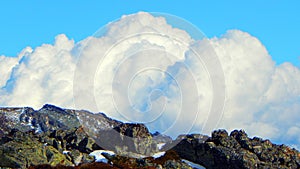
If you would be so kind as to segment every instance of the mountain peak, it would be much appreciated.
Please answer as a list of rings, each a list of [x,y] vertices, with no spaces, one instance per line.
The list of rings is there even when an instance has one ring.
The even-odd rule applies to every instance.
[[[249,138],[244,130],[235,130],[230,133],[223,129],[213,131],[211,136],[206,136],[199,133],[179,135],[175,140],[158,132],[151,134],[145,124],[135,123],[125,123],[110,118],[103,113],[94,113],[82,110],[74,110],[61,108],[50,104],[45,104],[39,111],[28,107],[0,108],[0,151],[2,155],[0,157],[0,167],[13,168],[25,168],[31,165],[40,165],[44,163],[54,166],[60,164],[68,166],[76,165],[79,169],[82,164],[93,164],[96,157],[91,157],[90,153],[95,155],[98,150],[103,153],[99,155],[107,164],[104,165],[114,168],[137,168],[137,166],[160,168],[191,168],[191,166],[204,166],[209,169],[216,168],[300,168],[300,152],[287,146],[273,144],[270,140],[266,140],[257,137]],[[109,154],[102,154],[113,151],[115,155]]]

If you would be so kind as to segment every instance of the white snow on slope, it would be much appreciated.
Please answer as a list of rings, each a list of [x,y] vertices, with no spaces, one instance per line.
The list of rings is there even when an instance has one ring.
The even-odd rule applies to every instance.
[[[165,155],[166,152],[158,152],[153,155],[152,154],[153,159],[154,157],[155,159]]]
[[[184,159],[182,161],[186,163],[190,166],[195,169],[204,169],[206,168],[200,165]]]
[[[161,150],[162,148],[166,143],[158,143],[157,146],[158,150]]]
[[[116,154],[112,151],[106,150],[96,150],[89,154],[90,156],[94,156],[96,160],[96,162],[99,162],[108,163],[108,161],[102,154],[102,153],[106,153],[110,155],[114,155]]]

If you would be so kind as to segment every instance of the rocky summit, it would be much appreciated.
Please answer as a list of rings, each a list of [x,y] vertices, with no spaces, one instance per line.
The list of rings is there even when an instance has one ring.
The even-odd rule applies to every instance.
[[[102,113],[93,113],[82,110],[63,109],[52,105],[47,104],[37,111],[29,107],[13,108],[0,108],[0,169],[19,168],[43,169],[52,168],[76,168],[80,169],[97,168],[162,168],[184,168],[188,169],[193,168],[221,169],[272,168],[285,168],[293,169],[300,168],[300,154],[298,150],[289,147],[285,145],[277,145],[268,140],[256,137],[250,139],[243,130],[234,130],[230,134],[225,130],[217,130],[212,132],[211,136],[207,136],[200,134],[179,135],[174,141],[171,137],[158,133],[150,133],[146,126],[143,124],[124,123],[110,118]]]

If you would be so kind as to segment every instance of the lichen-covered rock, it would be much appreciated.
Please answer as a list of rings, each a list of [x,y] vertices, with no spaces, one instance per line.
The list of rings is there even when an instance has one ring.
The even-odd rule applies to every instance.
[[[12,140],[0,145],[0,167],[21,168],[26,168],[32,165],[46,164],[55,165],[59,164],[68,165],[73,165],[70,161],[66,159],[66,157],[52,146],[47,146],[40,142],[39,142],[37,138],[33,136],[30,132],[25,133],[15,130],[7,136]]]
[[[28,107],[20,108],[0,108],[0,169],[19,168],[77,168],[149,168],[191,168],[186,163],[182,162],[182,158],[201,165],[209,169],[216,168],[228,169],[265,168],[300,168],[300,152],[285,145],[275,145],[269,140],[264,140],[257,137],[249,138],[243,130],[237,130],[233,131],[229,134],[226,130],[215,130],[210,137],[199,134],[180,135],[175,141],[169,137],[158,133],[151,134],[144,124],[123,123],[112,119],[101,113],[94,114],[83,110],[78,111],[74,110],[64,109],[51,105],[46,105],[38,111]],[[105,149],[112,150],[118,155],[101,154],[108,160],[108,164],[100,163],[94,163],[95,159],[89,155],[93,150]],[[159,150],[167,152],[159,158],[149,157],[144,158],[143,155],[150,156]]]
[[[74,165],[78,165],[82,163],[89,163],[94,161],[93,157],[89,156],[89,153],[93,151],[98,146],[94,146],[95,143],[93,139],[89,138],[83,130],[82,128],[74,128],[66,131],[60,130],[55,130],[51,132],[47,132],[39,134],[32,131],[24,132],[14,129],[11,132],[0,139],[0,151],[1,155],[0,160],[0,167],[26,168],[32,165],[45,164],[49,164],[53,166],[60,164],[69,166]]]
[[[180,141],[180,143],[173,148],[180,156],[180,157],[194,162],[200,164],[204,166],[208,169],[218,168],[227,169],[266,168],[300,168],[300,153],[296,150],[288,147],[284,145],[277,145],[273,144],[268,140],[263,140],[256,137],[252,138],[248,138],[247,134],[242,130],[238,131],[236,130],[232,132],[229,136],[226,130],[218,130],[213,132],[211,137],[204,142],[200,143],[198,138],[185,138]]]
[[[73,163],[67,159],[65,155],[59,152],[58,150],[51,146],[45,146],[47,161],[46,163],[50,164],[52,166],[59,165],[57,164],[66,165],[73,165]],[[42,164],[40,163],[36,163],[34,164],[30,164],[33,165]]]

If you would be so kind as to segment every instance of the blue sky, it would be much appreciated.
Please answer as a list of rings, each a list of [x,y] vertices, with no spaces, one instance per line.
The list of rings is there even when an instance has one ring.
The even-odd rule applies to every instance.
[[[0,96],[0,106],[30,106],[37,109],[48,103],[67,108],[86,109],[95,112],[102,111],[115,118],[121,117],[117,112],[113,99],[94,99],[113,96],[117,92],[118,103],[117,108],[121,107],[121,112],[136,116],[131,109],[126,89],[128,80],[143,72],[136,73],[137,68],[144,67],[153,60],[153,64],[157,62],[161,65],[171,67],[174,63],[167,62],[164,57],[149,57],[145,60],[143,52],[124,63],[122,67],[116,67],[123,55],[113,55],[102,60],[101,70],[105,70],[105,74],[94,75],[93,71],[100,72],[97,67],[103,53],[110,46],[114,44],[114,38],[125,36],[140,29],[139,33],[143,33],[142,28],[154,28],[170,36],[179,35],[189,42],[185,33],[169,29],[169,25],[144,12],[124,17],[110,26],[108,30],[113,30],[104,38],[97,38],[89,43],[80,42],[95,33],[100,28],[124,15],[136,13],[140,11],[168,13],[185,19],[196,26],[210,38],[217,37],[211,40],[202,42],[196,48],[210,58],[214,57],[215,53],[205,46],[206,42],[212,45],[222,65],[222,71],[226,84],[226,91],[225,107],[220,126],[229,130],[238,129],[244,129],[253,135],[274,139],[278,143],[294,144],[300,148],[300,118],[299,114],[300,104],[300,47],[299,43],[300,35],[300,2],[294,1],[289,2],[265,0],[261,2],[256,0],[242,3],[238,1],[195,1],[156,0],[146,1],[138,0],[91,1],[78,2],[70,1],[30,1],[0,1]],[[189,117],[195,119],[191,112],[195,113],[194,107],[199,103],[203,103],[201,112],[208,113],[211,88],[199,63],[191,59],[186,62],[199,81],[194,84],[200,89],[199,93],[189,87],[194,83],[182,83],[180,90],[185,92],[189,99],[181,99],[186,102],[181,110],[176,101],[177,97],[168,98],[170,111],[164,111],[164,117],[152,125],[160,124],[159,129],[169,125],[164,120],[179,122],[183,125],[175,125],[174,131],[182,133],[182,126],[186,126]],[[146,47],[158,46],[164,48],[173,55],[188,59],[186,51],[180,48],[174,43],[165,43],[159,39],[142,37],[147,43],[139,40],[132,45]],[[140,101],[140,97],[136,93],[148,94],[154,91],[162,89],[157,81],[158,77],[151,75],[151,82],[156,89],[148,90],[149,82],[137,81],[135,87],[127,91],[133,91],[134,101]],[[163,94],[153,106],[153,112],[162,112]],[[121,46],[112,49],[117,51],[131,54],[132,47]],[[78,65],[76,51],[80,51],[82,45],[87,45],[86,52],[81,55]],[[171,120],[177,110],[184,116],[183,120]],[[110,81],[113,77],[117,77],[119,88],[112,88]],[[178,80],[184,82],[191,81],[185,73]],[[21,58],[14,57],[27,46],[38,49],[25,48]],[[197,118],[198,128],[204,123],[204,118]],[[174,65],[178,72],[187,72],[182,67]],[[80,71],[85,79],[79,79],[75,76]],[[140,105],[147,105],[149,100],[145,99]],[[90,86],[95,84],[96,89],[90,92]],[[288,63],[280,64],[284,62],[292,62],[297,68]],[[145,90],[145,92],[134,92],[138,89]],[[164,88],[163,92],[169,92],[169,88]],[[145,74],[146,79],[150,77]]]
[[[209,37],[220,36],[230,29],[238,29],[247,32],[256,37],[264,44],[273,58],[278,64],[286,61],[291,62],[300,68],[300,47],[299,43],[300,35],[300,2],[295,0],[286,2],[266,0],[263,1],[255,0],[244,2],[235,0],[231,1],[210,1],[188,0],[184,1],[174,0],[166,0],[160,1],[156,0],[146,1],[137,0],[89,1],[73,2],[75,1],[60,1],[56,0],[48,1],[13,1],[0,1],[0,20],[1,26],[0,37],[0,55],[14,56],[27,46],[35,47],[45,43],[53,43],[55,35],[63,33],[70,38],[79,41],[94,33],[98,29],[109,22],[114,20],[125,14],[130,14],[140,11],[169,13],[184,18],[198,27]]]

